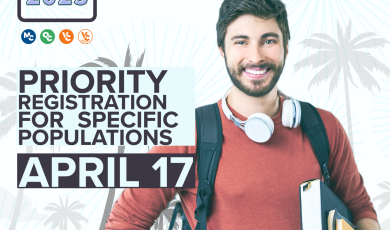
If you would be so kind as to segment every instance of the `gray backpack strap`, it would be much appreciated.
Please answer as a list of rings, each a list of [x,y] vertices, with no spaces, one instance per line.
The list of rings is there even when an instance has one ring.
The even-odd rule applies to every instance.
[[[324,177],[324,181],[326,185],[330,185],[329,184],[330,175],[328,169],[328,162],[330,151],[328,138],[326,132],[325,127],[319,114],[317,110],[314,106],[309,103],[300,101],[302,115],[301,120],[301,127],[308,137],[314,149]]]
[[[199,181],[197,195],[197,207],[195,211],[195,217],[197,221],[196,230],[207,230],[206,218],[209,214],[210,206],[210,198],[212,194],[217,170],[222,147],[222,125],[218,105],[216,102],[215,104],[207,105],[196,109],[197,148],[196,150],[197,156],[197,166]],[[175,219],[180,207],[176,206],[174,211],[170,225],[169,230],[173,229]],[[183,229],[190,229],[188,222],[184,223],[186,219],[184,212],[182,213],[183,225]]]
[[[209,214],[210,206],[210,198],[212,194],[217,170],[222,147],[222,127],[219,109],[217,103],[204,106],[196,109],[197,144],[197,152],[198,174],[199,180],[197,196],[197,207],[195,211],[195,217],[198,221],[195,229],[203,230],[207,230],[206,218]]]

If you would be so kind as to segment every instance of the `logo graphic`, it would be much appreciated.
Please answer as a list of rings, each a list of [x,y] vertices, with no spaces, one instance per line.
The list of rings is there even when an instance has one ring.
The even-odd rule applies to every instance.
[[[74,35],[72,31],[68,29],[65,29],[61,31],[59,37],[60,41],[64,44],[69,44],[73,41],[74,37]]]
[[[93,22],[97,17],[97,0],[57,0],[59,1],[53,0],[17,0],[17,15],[20,21],[25,22]],[[24,7],[24,11],[26,11],[26,7],[48,7],[52,6],[56,2],[58,2],[58,5],[62,7],[72,7],[72,5],[76,5],[78,7],[82,7],[86,5],[93,6],[90,10],[92,14],[92,18],[77,18],[73,17],[60,18],[56,17],[52,18],[51,14],[49,14],[40,18],[32,18],[22,15],[22,7]],[[53,9],[47,8],[48,12]],[[41,1],[46,4],[40,4]]]
[[[79,32],[78,37],[79,41],[83,44],[89,44],[93,39],[93,35],[91,31],[87,29],[84,29]]]
[[[46,44],[51,44],[55,39],[55,35],[53,31],[49,29],[45,29],[47,30],[43,30],[40,36],[41,41]]]
[[[32,44],[36,39],[36,35],[34,31],[30,29],[27,29],[22,32],[21,37],[22,41],[26,44]]]

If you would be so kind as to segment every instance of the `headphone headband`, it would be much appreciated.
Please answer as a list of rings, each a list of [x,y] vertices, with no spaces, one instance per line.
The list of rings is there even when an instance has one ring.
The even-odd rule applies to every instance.
[[[223,98],[222,99],[222,108],[225,115],[229,120],[232,120],[232,116],[234,118],[233,114],[232,113],[228,107],[227,104],[226,100],[227,98],[225,97]]]
[[[226,96],[222,100],[222,109],[226,117],[234,123],[238,127],[245,131],[246,135],[252,140],[256,142],[261,143],[266,142],[270,138],[274,131],[274,123],[271,118],[267,115],[263,113],[256,113],[251,115],[246,121],[242,121],[234,116],[228,107],[226,100]],[[299,101],[288,97],[282,93],[278,89],[278,95],[286,98],[283,104],[282,122],[285,127],[296,128],[300,124],[301,116],[301,109]]]

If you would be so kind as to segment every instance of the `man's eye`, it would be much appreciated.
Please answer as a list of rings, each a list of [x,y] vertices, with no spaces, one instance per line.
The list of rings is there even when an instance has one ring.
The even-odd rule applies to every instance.
[[[274,40],[267,40],[266,39],[265,44],[270,44],[272,43],[268,43],[266,42],[271,42],[276,43],[276,41]]]
[[[243,41],[238,41],[234,44],[243,45],[246,43]]]

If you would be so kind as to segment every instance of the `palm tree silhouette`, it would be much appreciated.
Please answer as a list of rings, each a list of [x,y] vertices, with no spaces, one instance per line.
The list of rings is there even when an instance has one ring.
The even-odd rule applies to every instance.
[[[85,207],[86,206],[78,201],[76,201],[72,203],[68,206],[68,198],[67,196],[65,206],[63,203],[61,197],[59,197],[60,201],[60,205],[59,205],[55,203],[49,203],[44,209],[45,211],[49,211],[54,212],[44,223],[45,226],[50,223],[53,223],[51,227],[52,230],[58,227],[59,227],[60,230],[66,230],[68,229],[67,225],[68,219],[75,226],[77,230],[82,229],[81,224],[78,222],[82,221],[87,222],[89,221],[77,211],[75,210],[81,209]]]
[[[298,44],[303,44],[304,48],[320,49],[318,52],[294,64],[295,70],[311,66],[315,68],[325,64],[326,66],[319,71],[310,82],[308,87],[309,91],[314,85],[318,85],[323,81],[330,79],[329,97],[337,86],[339,82],[339,75],[342,69],[344,76],[345,96],[347,113],[348,127],[348,135],[353,150],[353,144],[352,125],[350,109],[349,86],[349,82],[356,86],[353,80],[350,70],[351,65],[356,72],[359,79],[364,87],[373,93],[373,88],[381,89],[375,78],[366,70],[373,71],[374,69],[383,73],[390,78],[390,69],[376,58],[367,52],[358,51],[363,48],[377,48],[382,47],[389,42],[382,38],[373,38],[366,40],[365,39],[374,36],[378,36],[374,33],[370,32],[360,34],[351,40],[351,31],[352,25],[350,20],[345,32],[344,33],[338,21],[337,24],[337,31],[338,43],[330,35],[319,33],[314,33],[310,39],[306,39]]]
[[[104,230],[105,228],[105,224],[110,213],[113,204],[115,193],[115,188],[110,188],[105,207],[102,219],[101,221],[100,230]],[[109,59],[101,57],[99,57],[94,61],[96,62],[89,62],[81,66],[82,67],[105,67],[103,66],[112,67],[118,67],[118,65],[113,61]],[[129,44],[127,49],[125,58],[124,67],[132,67],[132,57],[130,49],[130,44]],[[141,55],[136,62],[136,67],[141,67],[143,62],[145,51],[144,49],[144,51]],[[125,149],[125,146],[118,146],[118,154],[123,154]]]
[[[379,188],[383,189],[385,191],[372,199],[374,200],[372,201],[379,201],[380,203],[378,207],[378,211],[383,210],[390,202],[390,182],[386,181],[382,181],[384,182],[378,184]],[[382,230],[383,229],[389,229],[390,227],[390,218],[388,218],[388,219],[381,223]]]
[[[373,201],[380,201],[380,203],[378,207],[378,211],[379,211],[385,208],[390,202],[390,182],[386,181],[383,182],[378,184],[378,187],[386,191],[373,198]]]
[[[6,136],[16,124],[16,118],[17,114],[16,103],[17,105],[16,95],[11,95],[0,101],[0,112],[1,116],[6,116],[0,123],[0,138]],[[0,76],[1,86],[8,91],[15,92],[17,91],[17,85],[16,80],[17,76],[16,73],[9,72],[3,75],[5,76]],[[10,225],[9,230],[12,230],[16,229],[18,219],[23,199],[24,189],[20,188],[18,192],[17,198],[13,212]],[[33,146],[26,146],[26,153],[33,153]],[[55,153],[55,147],[50,145],[50,151]],[[36,68],[36,62],[34,66]],[[59,146],[58,149],[59,152]]]

